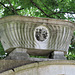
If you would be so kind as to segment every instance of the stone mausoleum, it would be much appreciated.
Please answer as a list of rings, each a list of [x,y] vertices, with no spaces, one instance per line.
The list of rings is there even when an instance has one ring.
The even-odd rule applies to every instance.
[[[75,73],[75,61],[71,61],[67,60],[65,56],[68,52],[69,46],[70,45],[73,34],[73,32],[75,29],[75,23],[73,23],[69,21],[57,19],[43,18],[30,17],[24,16],[20,16],[17,15],[13,16],[8,16],[0,19],[0,40],[3,46],[5,52],[6,51],[8,54],[8,56],[2,60],[0,60],[0,75],[74,75]],[[45,56],[48,58],[31,58],[30,55],[35,56]]]

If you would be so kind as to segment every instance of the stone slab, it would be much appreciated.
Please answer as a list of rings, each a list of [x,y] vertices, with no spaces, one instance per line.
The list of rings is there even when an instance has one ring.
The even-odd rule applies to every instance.
[[[38,70],[39,74],[36,74],[36,75],[43,75],[43,72],[45,71],[46,72],[44,75],[49,75],[49,74],[45,74],[48,72],[46,71],[49,71],[49,73],[54,73],[54,69],[58,71],[59,74],[56,74],[59,75],[63,75],[61,74],[67,75],[74,75],[75,74],[75,73],[75,72],[74,72],[75,69],[75,61],[61,60],[54,60],[46,61],[38,62],[32,61],[34,62],[30,61],[26,61],[14,60],[0,60],[0,75],[10,75],[14,75],[14,74],[13,74],[12,74],[14,71],[15,73],[15,74],[16,75],[24,75],[26,72],[27,74],[26,75],[29,75],[31,73],[34,73],[30,75],[34,75],[35,75],[35,74],[34,74],[36,70],[36,73]],[[68,74],[69,73],[65,74],[63,73],[65,72],[61,73],[62,72],[59,73],[59,69],[60,71],[66,71],[62,69],[62,68],[66,68],[67,73],[68,72],[69,72],[71,71],[68,70],[73,69],[73,70],[74,74]],[[51,75],[55,75],[53,74],[51,74]],[[12,73],[11,72],[9,71],[12,71]],[[72,73],[72,70],[71,72],[71,73]],[[61,70],[60,68],[61,67]],[[32,71],[33,69],[33,72]]]
[[[15,60],[0,60],[0,73],[14,68],[21,66],[26,64],[33,63],[33,61],[27,61]]]

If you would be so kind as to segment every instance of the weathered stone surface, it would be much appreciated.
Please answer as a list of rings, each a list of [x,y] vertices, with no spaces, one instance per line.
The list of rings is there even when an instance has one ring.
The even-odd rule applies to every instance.
[[[68,21],[60,20],[45,18],[37,18],[33,17],[17,16],[7,16],[9,17],[1,18],[0,21],[0,33],[1,41],[3,45],[5,51],[9,52],[13,50],[15,49],[13,48],[19,48],[17,47],[23,48],[32,49],[30,50],[36,49],[34,50],[38,49],[38,50],[40,49],[44,51],[44,50],[48,50],[50,53],[50,50],[57,50],[65,52],[67,52],[72,36],[73,31],[75,27],[75,23],[70,22]],[[36,37],[36,36],[40,36],[40,38],[38,41]],[[38,32],[36,31],[38,28]],[[35,34],[37,33],[38,35]],[[43,40],[45,41],[42,41]],[[36,53],[37,55],[37,52]]]
[[[29,60],[29,54],[27,54],[27,49],[19,48],[15,48],[17,49],[13,49],[15,50],[11,52],[5,59],[14,60]]]
[[[13,70],[13,68],[23,65],[31,63],[34,63],[34,61],[30,61],[18,60],[0,60],[0,73],[6,71],[10,69]]]
[[[54,51],[53,54],[53,59],[59,59],[63,60],[61,59],[66,60],[66,57],[63,55],[65,55],[64,52],[56,51]]]
[[[9,58],[14,59],[24,59],[26,57],[27,59],[28,55],[28,54],[35,55],[48,55],[51,53],[49,52],[56,51],[60,51],[64,52],[64,55],[62,56],[61,57],[60,52],[57,53],[59,53],[58,55],[60,56],[56,56],[56,53],[54,57],[54,58],[59,59],[59,57],[61,58],[63,57],[64,59],[64,56],[66,53],[67,55],[69,46],[73,33],[73,32],[75,28],[75,23],[74,23],[67,21],[63,20],[59,20],[47,18],[41,18],[31,17],[21,16],[15,15],[17,16],[11,16],[5,17],[0,19],[0,39],[5,51],[8,53],[9,53],[16,49],[17,47],[19,52],[19,48],[22,48],[27,49],[27,54],[26,52],[24,56],[24,53],[16,52],[18,53],[13,52],[15,53],[8,55],[11,56],[7,58],[11,59]],[[17,58],[14,58],[15,57]]]
[[[0,75],[75,75],[75,61],[60,60],[53,60],[47,61],[39,62],[28,64],[26,64],[26,61],[14,61],[10,60],[4,61],[6,60],[1,60],[0,63],[1,64],[0,67],[2,67],[3,68],[7,66],[8,66],[8,67],[7,71],[0,73]],[[21,64],[21,66],[17,67],[14,68],[13,66],[18,64]],[[0,69],[1,72],[1,68]],[[3,64],[4,63],[6,64]],[[10,67],[12,68],[9,68]]]

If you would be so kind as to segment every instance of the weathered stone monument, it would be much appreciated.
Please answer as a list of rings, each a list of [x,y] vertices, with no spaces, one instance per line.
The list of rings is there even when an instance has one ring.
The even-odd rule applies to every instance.
[[[12,71],[14,71],[17,73],[13,73],[11,70],[9,74],[7,72],[7,75],[15,75],[13,74],[18,75],[16,74],[21,75],[25,75],[23,74],[30,75],[51,75],[49,74],[54,75],[73,75],[71,74],[66,73],[63,71],[69,72],[66,69],[68,68],[66,65],[66,68],[65,65],[69,64],[69,66],[70,66],[69,61],[66,60],[64,59],[66,59],[65,56],[68,52],[69,46],[70,43],[72,38],[73,32],[75,29],[75,23],[69,22],[70,21],[60,20],[45,18],[28,17],[24,16],[19,16],[15,15],[17,16],[11,16],[5,17],[0,19],[0,39],[2,44],[5,51],[9,54],[4,60],[6,59],[6,62],[11,60],[13,61],[18,60],[16,61],[20,62],[24,60],[27,61],[27,60],[31,61],[31,57],[30,59],[29,55],[40,56],[49,56],[50,59],[48,60],[52,59],[55,59],[54,62],[56,62],[59,66],[58,67],[54,66],[56,67],[57,73],[55,72],[54,74],[54,67],[52,68],[53,67],[48,67],[46,66],[47,71],[49,71],[49,73],[43,73],[45,68],[42,69],[44,70],[40,72],[40,70],[43,68],[36,69],[36,68],[41,65],[40,64],[39,65],[35,63],[34,66],[32,64],[31,66],[34,67],[33,71],[37,72],[38,70],[38,73],[34,74],[36,73],[31,74],[32,72],[31,70],[24,72],[21,73],[16,69]],[[62,67],[59,65],[62,64],[64,66],[62,69],[62,71],[61,69],[57,69],[57,68]],[[58,59],[62,60],[62,61],[61,63],[58,63],[60,61],[56,61],[56,59]],[[56,65],[55,63],[53,64],[48,64],[51,62],[50,60],[49,63],[45,63],[49,65]],[[58,70],[59,70],[63,72],[63,73],[58,74],[59,72]],[[71,64],[72,65],[75,65],[75,64],[70,61]],[[43,61],[41,64],[43,67],[44,65]],[[52,72],[48,69],[52,69],[53,72]],[[13,68],[13,66],[9,68],[9,69]],[[23,64],[25,63],[21,64],[19,65],[25,65]],[[20,71],[23,67],[21,69],[19,68]],[[16,63],[17,62],[13,63],[16,64]],[[2,75],[4,75],[3,72]],[[75,71],[75,66],[74,69]],[[63,60],[65,60],[64,62]],[[72,66],[70,67],[70,68],[72,67]],[[63,68],[65,67],[65,68],[65,69]],[[25,67],[24,69],[26,69]],[[18,71],[18,73],[16,72]],[[6,73],[4,74],[6,75]],[[43,60],[44,62],[44,59]],[[21,61],[18,61],[19,60]],[[73,74],[74,75],[75,73]],[[52,61],[53,62],[53,60]]]
[[[43,18],[28,17],[20,16],[10,16],[0,19],[0,33],[1,41],[5,51],[8,53],[10,53],[9,56],[14,57],[15,55],[17,56],[21,54],[21,56],[25,54],[23,53],[26,53],[33,55],[49,55],[50,53],[54,53],[53,54],[52,58],[57,59],[63,59],[65,54],[67,54],[70,42],[73,34],[74,28],[75,27],[74,24],[68,21],[60,20],[53,19]],[[26,54],[26,58],[28,55]]]

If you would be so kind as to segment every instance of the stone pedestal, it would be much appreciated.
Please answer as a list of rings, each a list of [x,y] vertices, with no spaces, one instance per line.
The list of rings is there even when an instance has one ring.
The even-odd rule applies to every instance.
[[[66,60],[66,56],[65,58],[64,53],[65,52],[55,51],[53,53],[53,59],[57,59]]]
[[[18,60],[28,60],[29,58],[29,56],[26,52],[28,51],[25,49],[21,48],[17,48],[9,54],[5,59]]]

